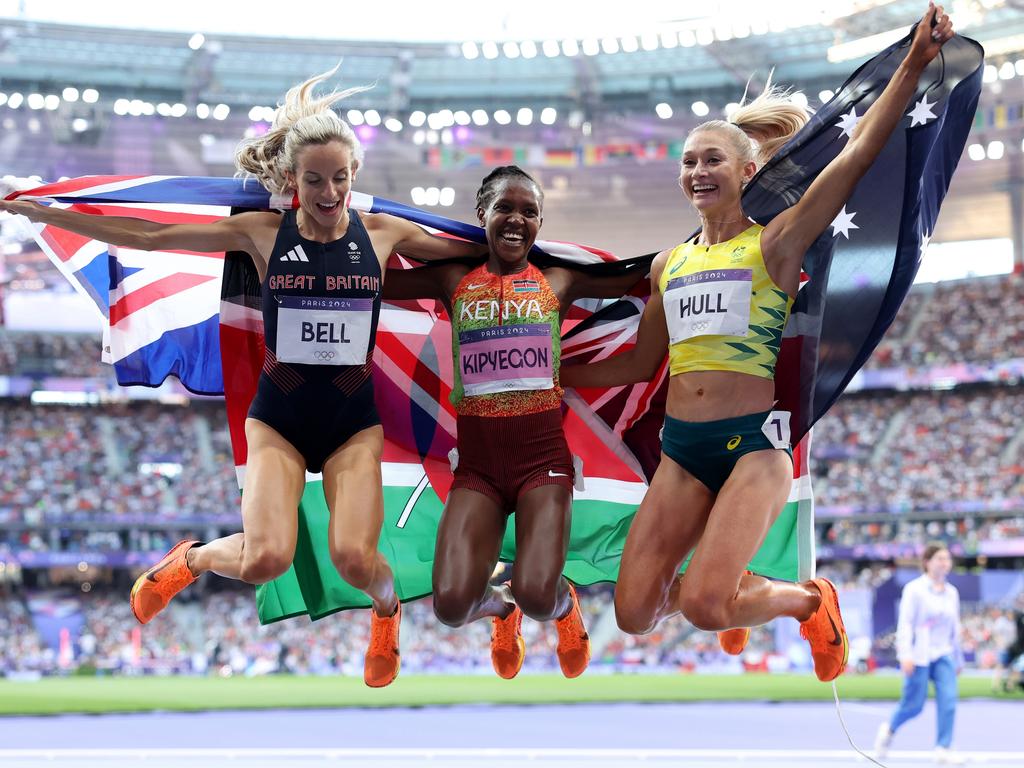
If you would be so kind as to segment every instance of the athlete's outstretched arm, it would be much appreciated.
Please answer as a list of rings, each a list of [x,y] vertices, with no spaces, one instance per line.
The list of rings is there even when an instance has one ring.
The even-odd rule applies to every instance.
[[[488,246],[484,243],[478,243],[433,235],[411,221],[387,214],[376,214],[377,220],[386,226],[393,239],[392,250],[422,261],[427,261],[460,258],[482,257],[488,254]]]
[[[925,68],[938,54],[941,48],[954,34],[951,21],[942,8],[929,3],[928,10],[920,21],[908,52],[891,80],[878,99],[858,122],[845,148],[819,175],[798,203],[780,214],[765,228],[761,238],[763,252],[767,260],[782,259],[797,270],[806,250],[834,219],[848,200],[856,185],[877,158],[906,111],[909,101],[916,91],[919,79]]]
[[[452,294],[459,281],[470,269],[464,264],[447,264],[428,265],[409,269],[387,269],[381,297],[385,300],[400,300],[433,299],[441,301],[447,305]]]
[[[0,201],[0,210],[25,216],[31,220],[54,226],[113,245],[147,251],[169,249],[189,250],[199,252],[243,251],[258,257],[251,232],[257,224],[268,224],[265,218],[274,214],[250,212],[204,224],[163,224],[137,218],[87,214],[28,201]]]
[[[662,251],[653,261],[651,271],[651,294],[640,320],[636,343],[633,349],[598,362],[563,366],[559,374],[561,385],[571,387],[610,387],[652,380],[666,355],[668,347],[668,334],[662,298],[658,285],[660,275],[670,251]]]
[[[640,263],[624,273],[615,275],[602,275],[589,271],[559,267],[552,267],[544,270],[545,277],[560,298],[563,312],[567,310],[576,300],[584,298],[620,298],[643,279],[647,270]]]

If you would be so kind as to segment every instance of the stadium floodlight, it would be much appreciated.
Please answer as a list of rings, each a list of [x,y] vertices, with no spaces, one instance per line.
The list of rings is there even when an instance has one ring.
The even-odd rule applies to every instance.
[[[221,121],[225,120],[230,115],[230,108],[228,104],[221,103],[212,109],[212,115],[216,120]]]
[[[733,37],[732,30],[729,24],[723,21],[724,22],[718,24],[714,29],[714,35],[716,40],[724,42],[732,39]]]
[[[431,129],[426,131],[426,142],[431,145],[436,145],[439,141],[439,136],[438,131]]]
[[[702,46],[707,46],[714,42],[714,35],[710,27],[704,27],[697,29],[695,34],[697,43]]]
[[[543,41],[542,48],[543,52],[546,57],[551,58],[558,56],[561,51],[559,44],[556,40],[549,40],[551,39]]]
[[[640,42],[641,48],[646,51],[655,51],[659,46],[659,38],[657,34],[649,32],[641,35]]]
[[[361,126],[364,122],[364,118],[363,113],[359,110],[351,109],[347,111],[346,116],[348,123],[353,126]]]
[[[1013,78],[1016,74],[1014,66],[1012,62],[1006,61],[998,68],[998,75],[999,79],[1008,80]]]
[[[440,120],[442,128],[451,126],[455,124],[454,112],[450,109],[446,108],[441,110],[437,113]]]
[[[62,98],[69,103],[73,103],[78,101],[80,95],[78,89],[70,86],[64,88],[62,92]]]
[[[454,143],[454,136],[453,132],[450,128],[446,128],[441,131],[440,135],[441,143],[445,145],[450,145]]]
[[[206,41],[205,35],[203,33],[197,32],[190,37],[188,41],[188,46],[191,50],[196,51],[203,47]]]
[[[424,204],[428,206],[437,206],[440,200],[440,190],[436,187],[430,187],[426,189]]]
[[[156,109],[158,115],[166,117],[171,115],[171,105],[165,102],[161,102],[157,104]]]
[[[500,109],[495,111],[493,117],[495,122],[501,125],[508,125],[513,120],[508,110]]]
[[[519,125],[527,126],[533,123],[533,110],[527,107],[523,107],[518,110],[516,120]]]
[[[61,99],[57,94],[47,94],[44,99],[44,105],[46,110],[53,111],[59,108]]]
[[[123,116],[128,114],[130,101],[124,98],[120,98],[114,101],[113,110],[116,115]]]
[[[1004,156],[1005,147],[1002,141],[996,140],[989,143],[986,150],[986,154],[989,159],[998,160]]]
[[[441,114],[437,112],[433,112],[427,116],[426,121],[430,129],[437,131],[445,127]]]
[[[486,126],[489,122],[489,116],[486,110],[482,109],[474,109],[471,115],[473,123],[478,126]]]
[[[445,187],[440,190],[439,199],[439,204],[443,206],[449,207],[454,204],[455,194],[454,188],[450,187]]]
[[[555,123],[557,119],[557,112],[555,108],[551,107],[545,107],[540,114],[540,122],[545,125],[551,125]]]
[[[733,27],[732,32],[734,37],[738,39],[743,39],[749,37],[751,33],[751,27],[742,22],[737,22]]]
[[[769,23],[767,17],[756,17],[751,23],[751,32],[755,35],[763,35],[769,33]]]
[[[376,127],[381,125],[382,119],[378,111],[370,109],[364,113],[364,117],[366,124],[372,127]]]
[[[464,58],[468,60],[474,60],[480,55],[478,47],[475,42],[467,41],[462,43],[461,50]]]
[[[698,100],[692,103],[691,109],[696,116],[703,117],[707,115],[710,111],[709,105],[703,101]]]
[[[171,109],[171,116],[177,118],[184,117],[187,113],[187,108],[185,104],[181,103],[175,103]]]
[[[796,91],[791,94],[790,99],[793,103],[802,108],[807,108],[809,103],[806,95],[801,91]]]
[[[665,31],[660,36],[660,43],[662,48],[671,49],[677,47],[679,43],[678,34],[672,31]]]
[[[35,134],[39,133],[41,129],[41,123],[38,118],[33,117],[28,120],[27,124],[30,133]]]
[[[16,109],[20,108],[24,100],[23,95],[19,92],[13,92],[10,96],[7,102],[7,106],[12,109]]]
[[[461,126],[465,126],[470,124],[472,120],[470,114],[464,110],[459,110],[454,113],[453,117],[455,123]]]
[[[580,51],[579,45],[575,39],[565,39],[562,43],[561,47],[563,55],[570,57],[577,56]]]
[[[1018,76],[1024,76],[1024,59],[1017,59],[1014,64],[1015,71]]]
[[[656,105],[655,110],[658,117],[662,119],[668,119],[672,117],[673,113],[672,107],[668,103],[662,102]]]
[[[426,190],[422,187],[417,186],[411,189],[410,195],[414,204],[418,206],[425,204],[426,194]]]
[[[27,98],[27,104],[30,109],[35,110],[43,109],[45,105],[45,99],[43,95],[38,93],[31,93]]]
[[[582,41],[581,49],[585,56],[596,56],[600,51],[600,44],[596,38],[587,38]]]
[[[199,141],[201,145],[205,147],[209,147],[213,146],[216,142],[216,137],[211,134],[205,133],[199,136]]]
[[[538,51],[536,44],[530,40],[520,43],[520,52],[523,58],[528,59],[536,58]]]
[[[4,92],[0,92],[0,107],[4,106],[7,103],[8,99],[8,95]]]
[[[902,27],[875,34],[828,47],[826,56],[829,63],[837,63],[853,59],[857,59],[874,54],[902,38],[906,33],[906,27]]]
[[[413,143],[417,145],[421,145],[425,142],[426,138],[426,133],[423,129],[419,129],[414,132],[413,137]]]
[[[401,121],[393,117],[388,117],[384,122],[384,127],[388,130],[395,133],[399,132],[403,129],[403,125]]]
[[[968,146],[967,151],[971,160],[978,161],[983,160],[986,156],[985,148],[981,144],[973,143]]]
[[[97,90],[92,88],[86,88],[82,93],[82,100],[86,103],[92,104],[97,102],[99,98],[99,94]]]
[[[71,127],[73,132],[78,133],[82,133],[89,129],[90,124],[87,119],[79,117],[72,120]]]
[[[635,36],[630,35],[622,38],[621,43],[621,50],[626,53],[632,53],[639,50],[639,44]]]
[[[205,120],[210,116],[211,111],[209,105],[204,103],[200,103],[196,105],[195,111],[197,118]]]
[[[822,104],[826,103],[831,100],[834,96],[834,92],[830,90],[826,89],[819,92],[818,96],[819,100]]]
[[[488,41],[482,44],[481,48],[483,55],[486,59],[492,60],[498,58],[498,49],[497,44],[493,41]]]
[[[520,55],[520,49],[518,43],[511,41],[506,41],[502,47],[502,52],[505,57],[511,59],[518,58]]]
[[[143,103],[141,99],[133,99],[129,101],[128,110],[129,115],[137,117],[143,115]]]
[[[150,102],[143,102],[142,108],[143,114],[147,116],[151,116],[155,114],[156,108],[154,104]]]
[[[609,55],[619,53],[620,47],[618,39],[613,37],[606,37],[601,40],[601,49],[604,53]]]
[[[254,122],[262,120],[263,110],[263,106],[253,106],[249,111],[248,116],[249,120]]]
[[[734,112],[740,107],[740,104],[735,102],[727,103],[724,109],[724,113],[727,118],[731,117]]]
[[[416,110],[410,114],[408,122],[410,126],[417,128],[421,127],[425,122],[427,118],[426,113],[420,110]]]
[[[694,30],[687,28],[679,31],[678,36],[679,43],[684,47],[694,47],[697,43],[697,38]]]

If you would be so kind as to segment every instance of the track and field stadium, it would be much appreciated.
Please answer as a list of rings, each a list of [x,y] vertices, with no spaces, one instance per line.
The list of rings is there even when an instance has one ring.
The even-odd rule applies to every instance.
[[[172,15],[131,5],[0,0],[0,198],[108,222],[118,217],[198,227],[285,212],[262,257],[193,240],[152,249],[99,229],[76,233],[24,208],[0,212],[0,766],[478,766],[823,766],[1024,766],[1024,48],[1024,11],[1014,0],[951,0],[946,9],[957,35],[914,71],[921,1],[632,3],[628,15],[570,4],[492,8],[461,2],[336,9],[296,2],[268,14],[240,4],[178,3]],[[626,596],[643,593],[622,552],[660,461],[677,464],[706,490],[712,453],[663,458],[665,412],[681,413],[675,375],[683,341],[706,340],[702,373],[752,373],[768,353],[775,389],[764,424],[730,437],[728,452],[754,438],[794,450],[791,488],[738,572],[737,606],[755,579],[775,619],[756,623],[736,655],[710,630],[706,602],[681,579],[676,612],[640,635]],[[506,475],[464,480],[485,461],[517,462],[516,445],[458,445],[456,424],[485,412],[465,402],[489,397],[502,417],[520,415],[500,398],[512,390],[524,404],[638,349],[651,297],[691,324],[669,327],[670,357],[641,382],[565,388],[557,400],[575,483],[563,574],[578,590],[579,608],[543,621],[523,596],[522,656],[508,681],[494,674],[491,614],[457,627],[472,612],[433,592],[447,552],[485,565],[479,584],[488,596],[528,592],[531,506],[484,545],[449,547],[441,516],[473,492],[499,510]],[[786,299],[762,239],[752,265],[713,245],[735,239],[846,182],[827,171],[847,147],[869,145],[887,107],[895,123],[804,255],[777,330],[763,304],[729,299],[761,274]],[[294,410],[274,427],[300,459],[295,553],[265,572],[244,563],[242,493],[274,493],[245,419],[267,378]],[[354,141],[307,140],[320,149],[344,145],[345,173],[312,174],[303,143],[280,191],[235,164],[240,141],[261,146],[281,126],[289,88],[337,67],[314,91],[355,89],[330,106]],[[802,116],[790,135],[733,180],[689,140],[727,130],[705,122],[732,119],[774,83]],[[371,622],[370,597],[346,581],[350,540],[383,486],[379,551],[403,608],[392,624]],[[332,452],[350,438],[346,424],[382,424],[381,485],[348,484],[332,499]],[[815,622],[823,578],[835,586],[846,634],[836,686],[819,681],[822,650],[797,616],[811,594]],[[169,550],[179,541],[232,542],[194,583],[165,594]],[[400,633],[400,673],[374,679],[364,655],[385,648],[382,632]],[[326,364],[354,414],[302,395]],[[571,625],[585,627],[590,659],[580,677],[564,676]],[[331,301],[302,309],[275,294],[316,285],[322,269]],[[908,703],[910,651],[932,677],[923,709]],[[882,92],[912,70],[919,81],[894,108]],[[677,533],[697,495],[662,510]],[[298,327],[319,351],[290,351],[281,339]],[[246,506],[246,542],[279,517],[255,518]],[[955,694],[934,666],[946,658],[956,667]],[[520,249],[523,272],[493,272]],[[659,263],[687,277],[650,283]],[[570,468],[553,462],[540,475],[566,479]],[[713,343],[739,333],[728,358]],[[405,246],[366,260],[384,241]],[[709,506],[706,537],[724,514]],[[493,168],[519,170],[482,184]],[[367,343],[365,362],[344,346]],[[706,260],[692,275],[684,254]],[[697,549],[700,570],[719,565]],[[771,138],[751,134],[755,153]]]

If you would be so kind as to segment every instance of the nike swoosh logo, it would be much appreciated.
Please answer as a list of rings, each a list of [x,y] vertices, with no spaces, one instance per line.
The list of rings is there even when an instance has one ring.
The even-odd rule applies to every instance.
[[[550,477],[567,477],[569,476],[565,473],[556,473],[552,471],[549,470],[548,475]]]
[[[483,284],[468,284],[467,286],[467,290],[474,290],[485,287],[487,286],[487,282]]]
[[[172,565],[174,561],[171,560],[146,573],[146,579],[155,583],[157,582],[155,575],[164,569]]]
[[[834,634],[834,640],[829,643],[835,646],[842,646],[842,640],[840,632],[834,621],[832,619],[830,615],[828,617],[832,630]]]

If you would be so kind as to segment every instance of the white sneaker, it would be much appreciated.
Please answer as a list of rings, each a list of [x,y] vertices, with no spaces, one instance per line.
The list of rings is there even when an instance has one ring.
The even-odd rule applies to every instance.
[[[940,746],[935,748],[935,761],[940,764],[947,765],[965,765],[966,759],[959,754],[950,750],[949,748]]]
[[[893,737],[893,733],[888,722],[883,722],[879,727],[877,731],[874,746],[874,751],[877,758],[882,759],[886,757]]]

